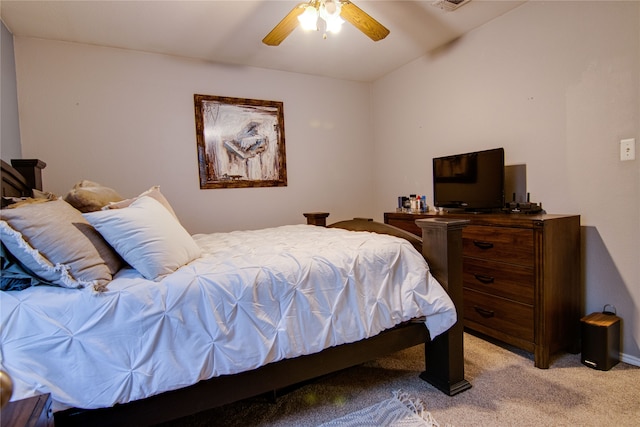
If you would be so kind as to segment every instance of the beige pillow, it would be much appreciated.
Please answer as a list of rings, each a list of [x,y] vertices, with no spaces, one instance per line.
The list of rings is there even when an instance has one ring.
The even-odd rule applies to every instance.
[[[51,192],[47,192],[40,190],[36,189],[32,189],[33,198],[38,199],[43,199],[52,200],[59,199],[57,195]]]
[[[81,212],[91,212],[100,210],[109,203],[123,200],[123,197],[118,194],[115,190],[97,183],[87,180],[83,180],[74,185],[74,186],[64,198],[65,201]]]
[[[80,212],[63,200],[55,200],[41,203],[31,203],[12,209],[3,209],[0,224],[0,238],[10,252],[19,260],[41,278],[67,288],[76,288],[92,286],[98,291],[102,291],[122,265],[122,260],[87,221]]]
[[[3,202],[2,205],[3,208],[14,208],[19,206],[23,204],[45,202],[43,201],[54,200],[58,198],[54,193],[49,192],[45,192],[36,189],[32,189],[33,197],[2,197]]]
[[[113,209],[118,209],[125,208],[129,206],[135,201],[144,196],[148,196],[153,198],[159,202],[177,219],[177,216],[174,211],[170,204],[163,194],[160,191],[160,186],[153,186],[148,190],[142,193],[138,196],[134,198],[126,199],[121,201],[115,202],[110,203],[102,208],[102,210]]]
[[[14,209],[24,205],[30,204],[43,203],[50,201],[44,198],[38,198],[27,197],[23,198],[19,198],[21,199],[14,198],[12,203],[6,206],[6,209]]]

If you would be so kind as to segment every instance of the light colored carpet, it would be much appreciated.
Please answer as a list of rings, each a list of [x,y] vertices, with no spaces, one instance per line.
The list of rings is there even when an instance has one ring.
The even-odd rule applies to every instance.
[[[393,392],[393,396],[379,403],[351,413],[323,424],[319,427],[440,427],[439,425],[425,408],[424,403],[419,399],[412,396],[407,393],[398,390]]]
[[[417,377],[424,368],[423,348],[419,346],[323,378],[303,386],[280,397],[274,403],[265,398],[254,398],[171,423],[164,426],[316,426],[383,401],[395,390],[402,390],[422,400],[433,417],[441,425],[468,426],[636,426],[640,421],[640,368],[620,362],[609,371],[598,371],[580,364],[580,355],[562,354],[553,359],[551,367],[545,370],[534,368],[531,354],[492,343],[465,333],[465,377],[473,384],[471,389],[452,397],[445,395]]]

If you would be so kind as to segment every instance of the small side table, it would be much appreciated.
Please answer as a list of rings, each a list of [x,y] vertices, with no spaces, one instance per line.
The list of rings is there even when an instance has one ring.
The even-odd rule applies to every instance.
[[[0,427],[54,427],[54,419],[51,407],[52,401],[50,394],[45,394],[7,403],[1,411],[0,416]]]

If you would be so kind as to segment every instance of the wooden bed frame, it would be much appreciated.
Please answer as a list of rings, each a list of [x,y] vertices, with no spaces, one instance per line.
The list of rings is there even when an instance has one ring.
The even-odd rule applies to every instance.
[[[157,424],[255,396],[276,391],[330,373],[354,366],[397,351],[417,345],[425,345],[425,371],[419,376],[448,395],[454,395],[470,388],[470,383],[464,379],[463,326],[460,320],[448,331],[431,341],[423,321],[405,323],[371,338],[326,349],[318,353],[272,363],[251,371],[212,378],[182,389],[163,393],[141,400],[102,409],[86,410],[73,408],[55,413],[55,426],[92,426],[127,425],[136,426]],[[455,304],[460,319],[462,311],[462,229],[468,220],[426,219],[415,221],[422,229],[422,239],[395,227],[361,218],[337,223],[328,226],[354,230],[389,234],[408,239],[428,261],[433,275],[447,291]],[[12,166],[2,160],[2,196],[31,196],[31,189],[42,190],[41,170],[47,165],[39,160],[12,160]],[[304,213],[308,224],[326,227],[327,212]]]

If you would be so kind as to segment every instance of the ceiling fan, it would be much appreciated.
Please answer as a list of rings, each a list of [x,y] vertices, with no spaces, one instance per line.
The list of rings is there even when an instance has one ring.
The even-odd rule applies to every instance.
[[[350,23],[374,41],[382,40],[389,34],[389,30],[373,18],[350,1],[346,0],[311,0],[297,5],[266,35],[262,41],[265,45],[277,46],[299,25],[306,29],[317,29],[318,16],[324,21],[326,31],[337,31],[344,19]]]

